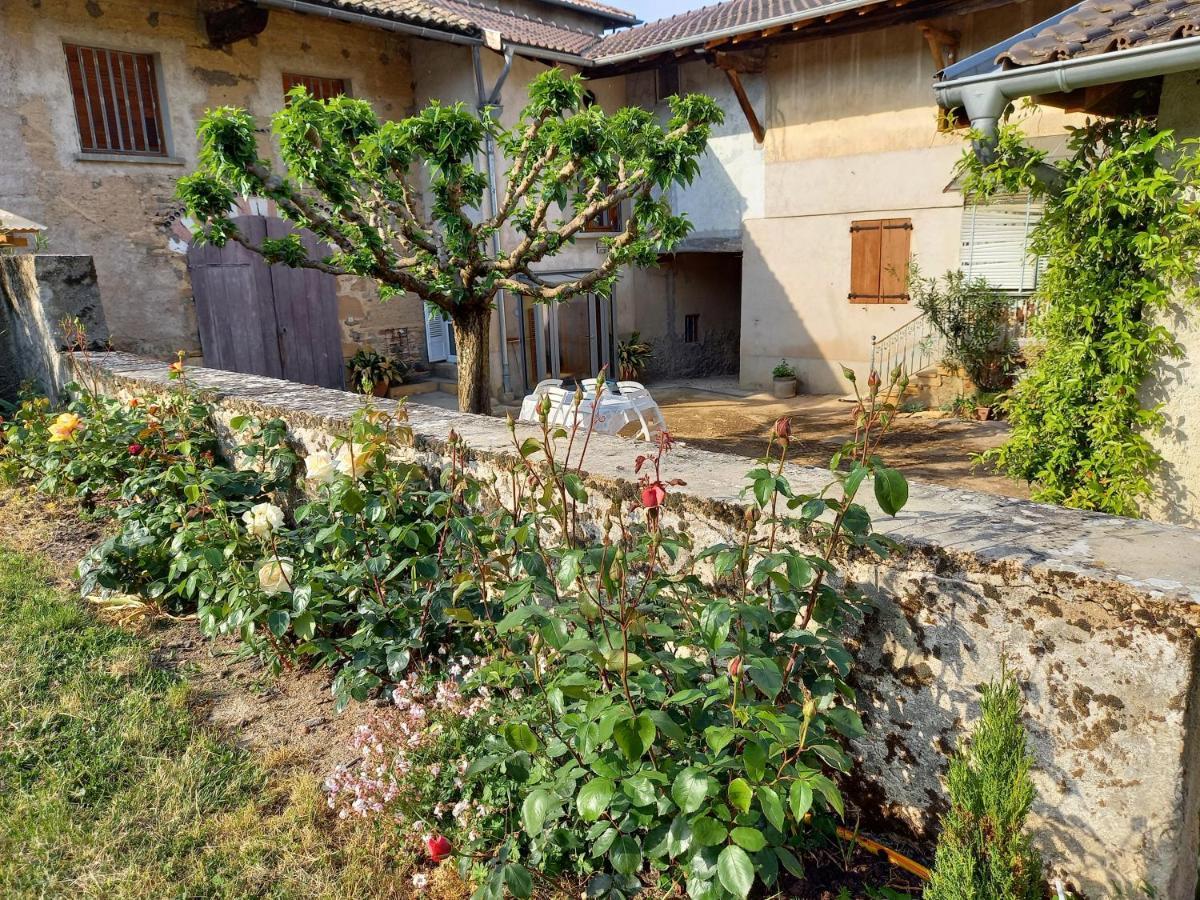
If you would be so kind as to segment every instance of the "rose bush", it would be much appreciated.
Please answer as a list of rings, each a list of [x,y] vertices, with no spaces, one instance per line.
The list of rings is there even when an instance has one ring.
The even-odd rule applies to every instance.
[[[880,508],[894,515],[907,499],[907,483],[876,456],[905,383],[897,371],[886,386],[873,374],[855,410],[856,437],[833,456],[829,485],[812,495],[795,492],[785,473],[792,432],[786,418],[772,428],[765,458],[748,474],[745,521],[729,541],[698,548],[682,528],[668,434],[634,462],[640,482],[632,500],[612,500],[597,521],[584,511],[591,499],[582,475],[589,429],[552,427],[543,408],[540,436],[514,438],[508,470],[486,483],[473,475],[468,448],[451,432],[444,468],[434,475],[396,461],[393,451],[411,439],[404,417],[365,406],[341,438],[299,461],[282,422],[235,418],[236,468],[215,461],[207,408],[185,392],[123,406],[82,394],[78,423],[57,421],[44,404],[29,403],[5,429],[5,469],[38,477],[41,487],[117,495],[117,530],[81,566],[85,586],[135,592],[193,609],[205,634],[235,634],[274,666],[329,665],[338,707],[383,693],[394,702],[367,721],[356,740],[363,762],[330,776],[330,804],[346,814],[387,816],[434,862],[450,855],[478,883],[478,898],[531,895],[535,876],[585,878],[592,897],[626,897],[651,884],[701,898],[746,897],[758,884],[777,890],[784,873],[802,879],[807,851],[828,842],[845,808],[836,780],[851,768],[842,742],[862,734],[844,635],[861,617],[867,601],[837,567],[846,551],[886,556],[892,545],[872,531],[870,514],[857,498],[869,479]],[[121,485],[103,477],[103,461],[120,458]],[[50,481],[43,465],[52,456],[58,464]],[[68,437],[51,442],[51,423]]]

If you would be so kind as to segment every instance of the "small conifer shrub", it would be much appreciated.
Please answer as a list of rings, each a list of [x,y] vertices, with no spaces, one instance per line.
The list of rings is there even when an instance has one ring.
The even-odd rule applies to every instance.
[[[951,808],[944,820],[932,877],[924,894],[925,900],[1032,900],[1043,897],[1041,860],[1023,826],[1036,792],[1030,774],[1033,759],[1027,747],[1027,734],[1020,720],[1023,698],[1015,677],[1005,667],[998,680],[982,688],[981,719],[969,744],[960,748],[949,766],[948,786]]]

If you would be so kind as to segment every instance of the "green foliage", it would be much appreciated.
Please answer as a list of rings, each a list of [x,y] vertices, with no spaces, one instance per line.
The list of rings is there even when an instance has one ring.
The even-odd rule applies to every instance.
[[[620,377],[627,379],[637,379],[645,369],[653,355],[652,343],[642,339],[639,331],[633,331],[628,339],[619,342],[617,348]]]
[[[976,386],[989,392],[1008,387],[1013,363],[1014,349],[1009,333],[1011,299],[991,288],[984,279],[970,279],[960,270],[949,270],[941,277],[923,277],[915,261],[909,269],[909,291],[916,304],[946,341],[946,363],[962,369]]]
[[[1033,762],[1026,745],[1026,731],[1021,723],[1022,695],[1014,676],[1005,668],[997,681],[982,688],[980,721],[968,747],[961,748],[951,762],[948,780],[951,808],[943,822],[932,877],[923,895],[929,900],[1037,900],[1043,896],[1041,860],[1023,827],[1035,794],[1030,772]]]
[[[783,358],[774,367],[772,371],[773,378],[780,379],[796,378],[796,371],[794,367]]]
[[[394,459],[410,437],[403,421],[366,407],[332,448],[304,458],[304,495],[298,497],[283,423],[238,417],[227,423],[236,445],[235,468],[170,447],[161,469],[128,477],[115,511],[117,530],[82,566],[83,584],[139,593],[195,613],[204,633],[234,635],[275,667],[304,663],[330,667],[338,707],[384,693],[394,699],[393,717],[373,722],[360,774],[340,772],[330,781],[355,813],[378,811],[414,834],[433,827],[450,835],[463,873],[478,882],[477,897],[530,896],[534,874],[588,879],[590,896],[622,898],[651,886],[683,885],[695,898],[743,897],[803,872],[803,853],[829,840],[846,808],[835,778],[852,768],[843,742],[863,735],[844,634],[862,618],[867,599],[837,568],[847,551],[885,557],[893,545],[875,532],[859,494],[870,481],[877,504],[892,516],[908,501],[908,482],[876,455],[905,385],[896,371],[885,391],[874,373],[854,413],[857,438],[834,454],[830,483],[810,495],[795,491],[784,474],[791,438],[787,419],[775,424],[765,458],[748,474],[745,528],[726,542],[702,548],[671,524],[670,436],[634,464],[642,479],[636,502],[615,502],[595,537],[580,522],[590,494],[582,476],[587,440],[543,420],[540,437],[514,438],[508,470],[489,484],[472,475],[466,446],[451,433],[445,467],[433,476]],[[7,429],[16,437],[45,430],[53,415],[41,406]],[[108,405],[84,399],[97,435]],[[6,450],[20,462],[27,443]]]
[[[1180,142],[1148,121],[1136,119],[1096,123],[1073,132],[1070,157],[1054,164],[1054,191],[1034,176],[1045,165],[1041,154],[1022,144],[1014,128],[1003,129],[997,159],[987,166],[968,156],[968,190],[984,194],[994,190],[1028,189],[1045,196],[1045,213],[1034,234],[1030,249],[1048,262],[1038,290],[1042,311],[1031,326],[1040,346],[1033,361],[1008,398],[1006,409],[1014,430],[1008,442],[985,456],[1011,475],[1032,483],[1034,499],[1134,517],[1152,490],[1151,477],[1161,459],[1146,437],[1165,423],[1158,406],[1144,406],[1140,392],[1149,373],[1159,361],[1181,353],[1162,316],[1175,303],[1192,304],[1200,293],[1194,274],[1200,257],[1199,161],[1193,140]]]
[[[555,302],[589,292],[608,293],[623,265],[656,266],[659,253],[676,245],[691,229],[686,217],[671,212],[668,187],[693,180],[711,128],[724,114],[712,99],[697,95],[672,99],[672,116],[664,127],[651,111],[629,106],[610,115],[587,99],[581,78],[551,68],[530,82],[528,103],[515,127],[506,131],[487,110],[479,114],[462,104],[433,104],[401,121],[381,121],[366,101],[342,96],[319,102],[297,87],[271,124],[287,174],[275,174],[271,162],[259,156],[253,120],[245,110],[223,107],[209,112],[199,125],[199,168],[178,182],[178,197],[203,228],[199,238],[220,245],[235,239],[274,262],[372,278],[379,284],[382,298],[409,291],[450,315],[457,329],[487,329],[485,312],[500,289],[541,302]],[[605,254],[593,272],[561,283],[547,283],[534,273],[538,263],[573,243],[590,220],[622,205],[629,211],[621,233],[600,239]],[[321,259],[309,258],[296,236],[255,243],[239,233],[230,208],[237,195],[271,197],[284,217],[320,236],[332,251]],[[489,138],[502,150],[509,168],[496,188],[499,206],[483,208],[489,185],[479,162]],[[487,383],[486,358],[463,360],[465,381]],[[520,236],[515,246],[497,251],[492,239],[508,226]]]
[[[383,382],[394,384],[402,383],[406,369],[403,363],[389,358],[369,347],[359,349],[347,362],[352,387],[362,393],[370,393],[376,384]]]

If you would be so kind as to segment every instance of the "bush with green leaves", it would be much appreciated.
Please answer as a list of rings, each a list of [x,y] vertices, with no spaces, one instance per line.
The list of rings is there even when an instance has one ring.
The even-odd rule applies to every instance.
[[[1045,259],[1047,267],[1038,287],[1040,312],[1031,325],[1040,346],[1029,367],[1004,404],[1013,429],[1008,442],[984,455],[1008,474],[1030,482],[1036,500],[1130,516],[1139,515],[1153,490],[1152,477],[1161,459],[1148,438],[1165,423],[1160,407],[1143,402],[1142,388],[1156,365],[1181,353],[1164,317],[1173,304],[1194,305],[1200,294],[1195,274],[1200,260],[1200,161],[1195,140],[1181,141],[1146,119],[1099,121],[1072,131],[1070,156],[1047,167],[1043,153],[1027,146],[1014,126],[1003,128],[995,156],[985,164],[969,152],[965,158],[966,190],[984,197],[994,192],[1030,191],[1043,200],[1046,209],[1031,238],[1031,252]]]
[[[960,748],[951,762],[948,781],[951,809],[943,821],[932,877],[924,894],[925,900],[1039,900],[1043,895],[1041,858],[1032,845],[1024,824],[1036,792],[1030,774],[1033,763],[1020,717],[1024,698],[1013,674],[1004,668],[998,680],[982,688],[980,721],[968,745]]]
[[[683,885],[692,898],[746,897],[758,886],[777,890],[786,874],[803,878],[805,853],[831,840],[845,806],[835,779],[851,772],[844,741],[864,734],[849,679],[854,661],[843,640],[868,603],[837,563],[846,552],[884,558],[893,546],[876,533],[859,495],[869,480],[880,508],[895,515],[907,500],[907,483],[876,455],[906,385],[897,370],[886,387],[873,372],[855,410],[855,438],[833,454],[830,483],[814,494],[797,493],[785,476],[792,431],[787,417],[775,423],[765,457],[749,474],[744,524],[728,541],[700,548],[676,522],[687,517],[673,496],[669,434],[634,462],[641,481],[633,494],[601,503],[582,477],[590,427],[553,427],[543,406],[540,435],[514,438],[507,469],[485,480],[474,474],[470,452],[452,432],[443,469],[433,477],[394,458],[409,436],[403,420],[365,404],[344,436],[303,458],[303,493],[292,480],[297,461],[281,422],[236,417],[230,424],[238,446],[237,469],[176,452],[162,471],[126,479],[116,534],[84,566],[85,583],[139,592],[194,609],[205,633],[235,635],[275,666],[328,665],[339,707],[384,693],[405,716],[441,715],[434,732],[394,751],[379,749],[417,732],[382,723],[360,774],[334,778],[352,804],[451,834],[463,873],[477,878],[479,899],[530,895],[536,876],[586,879],[590,896],[621,898],[651,886]],[[445,820],[469,796],[474,812],[463,822]]]

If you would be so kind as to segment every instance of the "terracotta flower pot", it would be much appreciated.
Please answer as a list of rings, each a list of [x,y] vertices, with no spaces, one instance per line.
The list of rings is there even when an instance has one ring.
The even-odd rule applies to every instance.
[[[391,382],[387,379],[383,379],[375,382],[373,386],[372,394],[376,397],[386,397],[391,387]]]
[[[975,416],[978,421],[988,421],[991,417],[991,406],[980,406],[975,408]]]

